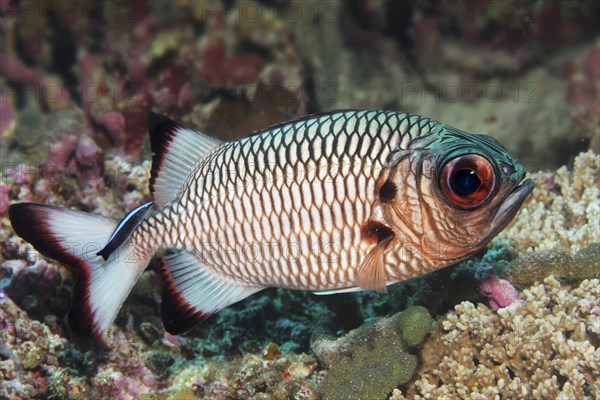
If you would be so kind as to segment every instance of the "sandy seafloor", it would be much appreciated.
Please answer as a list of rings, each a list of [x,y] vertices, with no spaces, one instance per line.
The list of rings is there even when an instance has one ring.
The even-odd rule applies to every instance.
[[[0,399],[319,399],[598,399],[600,395],[600,99],[600,3],[592,1],[426,0],[280,0],[72,1],[0,0]],[[510,226],[481,251],[462,263],[391,287],[387,295],[368,293],[317,297],[306,292],[268,289],[224,310],[184,335],[166,334],[160,319],[161,288],[154,262],[145,270],[105,338],[107,348],[100,349],[70,337],[65,321],[74,279],[69,269],[43,257],[14,234],[8,219],[8,205],[26,200],[58,205],[118,218],[150,198],[148,183],[151,157],[146,124],[148,111],[158,112],[222,139],[232,139],[270,125],[307,114],[340,109],[386,109],[418,113],[470,132],[495,136],[525,167],[537,184],[532,196]]]

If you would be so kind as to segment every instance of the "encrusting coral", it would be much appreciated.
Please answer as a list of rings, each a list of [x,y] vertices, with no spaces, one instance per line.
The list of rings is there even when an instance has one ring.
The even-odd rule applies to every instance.
[[[436,333],[425,341],[422,354],[422,363],[417,373],[417,379],[402,391],[394,390],[391,400],[420,399],[520,399],[528,398],[543,399],[597,399],[600,393],[600,280],[584,280],[578,288],[563,287],[552,275],[545,279],[543,284],[537,284],[522,292],[523,300],[494,312],[482,304],[475,305],[469,302],[463,302],[455,307],[455,313],[450,313],[437,326]]]
[[[417,357],[408,350],[419,345],[431,330],[433,321],[426,309],[418,306],[412,306],[404,311],[361,327],[336,340],[321,339],[316,341],[312,347],[320,361],[329,371],[319,386],[323,399],[368,400],[382,399],[396,387],[409,381],[413,375],[417,366]]]
[[[536,252],[526,252],[515,259],[510,265],[506,278],[511,282],[517,285],[524,286],[528,286],[536,282],[541,282],[546,276],[553,274],[558,279],[564,282],[579,282],[584,279],[592,279],[600,277],[600,243],[596,242],[588,245],[575,253],[565,250],[559,249]]]

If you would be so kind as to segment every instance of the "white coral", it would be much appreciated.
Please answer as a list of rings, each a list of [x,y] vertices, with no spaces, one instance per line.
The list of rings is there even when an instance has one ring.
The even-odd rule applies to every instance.
[[[541,284],[537,284],[523,291],[524,302],[515,303],[494,313],[482,304],[476,306],[469,302],[463,302],[455,307],[456,313],[449,314],[439,325],[438,335],[433,335],[426,341],[417,380],[409,386],[406,395],[399,390],[394,391],[391,400],[416,399],[484,399],[507,398],[568,399],[593,399],[600,379],[600,351],[589,338],[597,332],[600,307],[600,279],[584,280],[577,289],[564,288],[554,277],[550,276]]]
[[[517,216],[513,225],[500,234],[498,238],[511,242],[516,249],[530,252],[534,251],[564,248],[576,251],[591,243],[600,241],[600,189],[598,182],[600,175],[600,155],[590,151],[580,154],[575,158],[572,170],[562,167],[554,173],[537,173],[538,180],[530,201],[525,204]],[[545,184],[539,181],[553,179],[552,184]]]

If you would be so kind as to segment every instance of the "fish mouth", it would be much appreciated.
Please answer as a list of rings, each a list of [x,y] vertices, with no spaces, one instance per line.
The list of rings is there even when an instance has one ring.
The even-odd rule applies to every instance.
[[[519,183],[512,188],[507,197],[498,209],[491,223],[492,229],[494,229],[494,234],[496,234],[506,226],[512,220],[519,210],[525,200],[533,190],[534,186],[534,181],[529,178],[521,179]]]

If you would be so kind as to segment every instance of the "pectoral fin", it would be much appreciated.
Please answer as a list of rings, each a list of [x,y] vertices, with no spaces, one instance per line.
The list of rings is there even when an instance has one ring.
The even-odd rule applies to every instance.
[[[393,235],[377,243],[364,258],[357,271],[357,285],[366,290],[373,290],[382,293],[387,293],[386,276],[384,257],[386,248],[393,238]]]

